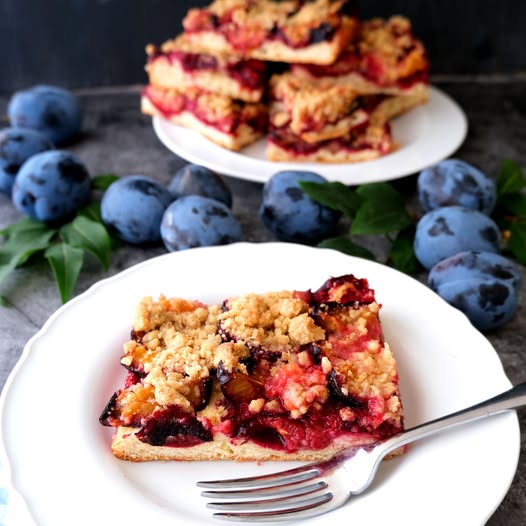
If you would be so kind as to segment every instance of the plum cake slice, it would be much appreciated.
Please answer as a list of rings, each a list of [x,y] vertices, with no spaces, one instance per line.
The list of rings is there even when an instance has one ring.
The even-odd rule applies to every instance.
[[[148,45],[146,49],[148,57],[146,68],[150,84],[165,88],[175,88],[181,90],[191,87],[195,87],[247,102],[259,102],[262,98],[266,84],[266,66],[265,62],[253,59],[244,59],[235,55],[224,55],[217,53],[212,54],[202,52],[189,42],[187,36],[183,34],[176,38],[165,42],[159,47]]]
[[[220,146],[232,150],[239,150],[253,142],[266,133],[268,120],[268,111],[266,105],[259,103],[247,103],[216,93],[209,92],[196,87],[188,88],[183,91],[173,88],[163,88],[150,84],[143,90],[141,98],[141,111],[145,114],[153,116],[159,116],[174,123],[194,130]]]
[[[190,9],[183,21],[184,30],[190,42],[203,49],[215,53],[236,54],[255,59],[278,62],[294,62],[318,64],[331,64],[355,36],[360,26],[354,12],[354,1],[347,0],[214,0],[208,7]]]
[[[410,21],[403,16],[394,16],[388,19],[375,18],[362,23],[360,36],[347,47],[332,65],[303,64],[299,63],[291,66],[296,75],[311,80],[331,80],[352,88],[363,94],[378,93],[394,95],[409,95],[420,98],[420,102],[425,102],[428,96],[429,64],[423,43],[414,36]]]
[[[112,396],[100,416],[101,424],[115,428],[111,449],[118,458],[135,461],[163,460],[314,460],[326,458],[346,447],[369,444],[397,433],[404,428],[395,358],[383,335],[379,315],[380,307],[367,280],[345,275],[328,279],[318,290],[250,293],[228,298],[221,304],[213,305],[177,298],[144,298],[138,306],[130,339],[124,346],[121,362],[128,372],[125,385]]]
[[[269,88],[270,105],[269,120],[271,130],[285,130],[289,133],[297,135],[299,140],[309,143],[315,143],[348,135],[354,129],[363,129],[365,125],[383,126],[394,117],[412,108],[419,101],[410,96],[364,95],[345,85],[328,79],[322,82],[313,82],[297,76],[291,72],[272,75]]]

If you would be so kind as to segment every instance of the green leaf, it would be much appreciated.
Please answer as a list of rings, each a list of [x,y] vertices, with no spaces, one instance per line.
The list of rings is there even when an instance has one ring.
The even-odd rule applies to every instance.
[[[335,238],[330,238],[323,241],[317,245],[321,248],[329,248],[337,250],[346,254],[363,258],[371,260],[376,260],[374,254],[364,247],[356,244],[347,238],[343,237],[333,237]]]
[[[526,195],[519,193],[513,193],[509,194],[504,194],[499,200],[499,205],[507,211],[510,214],[521,217],[526,217]]]
[[[91,179],[91,187],[95,190],[106,191],[109,186],[114,182],[119,179],[119,176],[112,174],[101,174],[96,176]]]
[[[54,274],[59,291],[62,303],[66,303],[71,298],[79,276],[82,267],[84,255],[84,250],[80,248],[76,248],[66,243],[58,243],[48,248],[44,254],[50,265]]]
[[[400,202],[394,201],[384,202],[381,206],[374,200],[364,202],[357,213],[351,226],[350,233],[357,235],[379,235],[401,230],[413,223],[412,222],[404,207]]]
[[[497,198],[505,195],[515,193],[526,187],[526,178],[521,169],[518,163],[512,160],[504,160],[501,165],[501,168],[496,181]]]
[[[50,229],[46,224],[35,220],[29,217],[25,217],[18,221],[8,226],[1,230],[0,231],[0,235],[6,238],[17,234],[21,232],[40,232],[49,231]]]
[[[9,233],[7,239],[0,248],[0,282],[12,271],[17,267],[23,264],[34,254],[47,248],[50,244],[52,239],[57,231],[40,223],[37,225],[29,225],[25,221],[23,225],[18,224],[12,225],[13,229],[8,227]]]
[[[101,214],[100,209],[100,203],[97,201],[92,201],[87,205],[81,208],[77,213],[77,215],[83,216],[99,223],[103,223]]]
[[[389,259],[395,268],[407,274],[416,274],[419,270],[421,268],[414,252],[414,243],[415,229],[413,225],[412,226],[401,231],[398,234],[394,240],[389,255]]]
[[[512,225],[510,229],[510,237],[508,243],[508,247],[511,251],[515,258],[522,264],[526,264],[526,222],[519,222]]]
[[[412,222],[405,208],[401,195],[389,183],[372,183],[359,186],[356,193],[364,200],[357,213],[351,226],[351,234],[370,235],[386,234],[392,232],[401,230],[411,224]]]
[[[76,248],[84,249],[92,253],[101,263],[104,269],[108,271],[111,248],[111,242],[110,237],[106,229],[102,224],[81,215],[76,217],[72,222],[63,226],[60,231],[61,238],[69,245]]]
[[[354,189],[339,182],[318,183],[309,181],[299,181],[299,185],[310,198],[330,208],[341,212],[350,218],[354,216],[361,202]]]
[[[379,182],[381,183],[372,183],[360,185],[357,189],[357,192],[364,200],[375,201],[379,206],[392,200],[396,200],[398,202],[402,203],[402,196],[391,184]]]

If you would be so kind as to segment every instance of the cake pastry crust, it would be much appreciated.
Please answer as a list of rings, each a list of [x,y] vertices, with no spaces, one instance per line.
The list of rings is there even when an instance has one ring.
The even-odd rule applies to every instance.
[[[250,293],[228,298],[220,304],[211,305],[179,298],[143,298],[138,306],[130,340],[124,344],[121,362],[128,372],[125,385],[112,396],[100,416],[101,423],[115,428],[111,451],[119,458],[134,461],[163,460],[315,460],[327,458],[344,448],[354,445],[365,445],[403,430],[403,418],[395,357],[383,335],[379,317],[380,306],[366,280],[346,275],[328,279],[318,290]]]
[[[389,154],[398,148],[398,143],[393,139],[389,123],[379,126],[372,124],[354,128],[346,134],[342,136],[313,143],[301,140],[298,136],[289,132],[285,129],[272,129],[267,136],[266,153],[267,159],[277,162],[309,162],[332,163],[352,163],[373,160]]]

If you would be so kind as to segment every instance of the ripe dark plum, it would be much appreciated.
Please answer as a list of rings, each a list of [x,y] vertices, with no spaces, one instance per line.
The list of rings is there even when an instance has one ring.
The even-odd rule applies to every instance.
[[[32,156],[47,150],[53,149],[53,144],[42,134],[34,130],[21,128],[5,128],[0,131],[0,191],[10,198],[15,178],[22,164]]]
[[[474,326],[483,331],[492,330],[508,322],[514,315],[518,306],[518,298],[522,277],[518,267],[511,261],[499,254],[473,251],[465,251],[446,258],[433,266],[428,276],[428,283],[430,287],[448,302],[466,314]]]
[[[437,287],[436,292],[446,301],[464,313],[475,327],[482,331],[489,331],[507,323],[514,315],[518,306],[518,292],[510,283],[499,280],[473,278],[460,281],[445,282]]]
[[[496,188],[494,182],[484,173],[473,165],[458,159],[446,159],[423,170],[419,175],[417,182],[419,200],[422,207],[426,212],[442,207],[456,205],[478,210],[487,215],[491,214],[496,202]]]
[[[169,191],[159,183],[152,179],[143,175],[129,175],[121,178],[111,184],[104,194],[101,203],[101,214],[103,221],[109,230],[120,239],[128,243],[137,245],[157,243],[161,240],[160,227],[162,217],[165,210],[173,199]]]
[[[313,200],[299,187],[299,181],[308,181],[318,183],[326,183],[326,179],[316,173],[300,171],[281,171],[274,174],[264,185],[262,201],[259,210],[260,217],[265,226],[280,240],[284,241],[313,244],[319,241],[334,231],[340,217],[340,213]]]
[[[430,271],[428,277],[428,284],[434,290],[444,283],[462,281],[472,278],[504,281],[517,289],[521,286],[522,278],[521,274],[516,264],[502,255],[490,252],[468,251],[463,251],[449,257],[435,264]]]
[[[71,140],[80,132],[82,121],[82,110],[78,97],[68,90],[56,86],[38,85],[25,90],[16,91],[8,103],[8,117],[12,126],[17,127],[34,129],[41,132],[55,145],[61,145]]]
[[[165,246],[170,251],[174,251],[197,247],[230,244],[241,240],[242,233],[240,223],[232,214],[229,208],[219,201],[198,195],[189,195],[180,198],[171,203],[164,213],[160,228],[161,236]]]
[[[75,211],[85,204],[90,199],[91,185],[90,176],[85,166],[76,156],[69,152],[57,150],[48,150],[32,156],[21,167],[15,179],[12,191],[12,202],[18,210],[39,221],[53,223],[69,219]]]
[[[464,207],[456,206],[449,206],[436,209],[429,212],[422,217],[417,225],[414,242],[415,255],[423,266],[428,269],[443,259],[463,251],[470,250],[499,253],[501,234],[499,228],[493,220],[481,212]]]
[[[232,205],[232,195],[230,190],[221,176],[206,167],[194,164],[187,164],[178,170],[169,184],[168,188],[174,199],[187,195],[198,195],[216,200],[225,204],[230,209]]]

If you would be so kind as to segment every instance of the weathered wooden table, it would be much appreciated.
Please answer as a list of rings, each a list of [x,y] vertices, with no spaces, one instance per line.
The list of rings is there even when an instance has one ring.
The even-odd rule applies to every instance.
[[[86,91],[80,93],[85,109],[84,135],[80,141],[68,148],[78,154],[93,175],[102,173],[129,174],[146,174],[167,185],[177,169],[185,162],[166,149],[155,136],[150,119],[139,113],[139,86],[129,88]],[[481,166],[489,175],[496,176],[502,159],[515,159],[526,169],[526,82],[512,79],[497,82],[480,80],[457,82],[446,79],[435,79],[435,83],[458,102],[467,114],[469,122],[468,138],[455,156]],[[44,264],[34,264],[14,271],[0,286],[0,294],[8,299],[9,307],[0,309],[0,387],[2,387],[30,337],[40,329],[46,320],[61,304],[49,268]],[[526,305],[523,291],[518,315],[504,328],[487,335],[500,357],[511,383],[526,381]],[[519,411],[522,439],[522,451],[517,472],[509,492],[489,522],[489,526],[523,526],[526,522],[526,409]],[[263,227],[256,213],[261,197],[261,184],[227,177],[234,199],[233,213],[241,220],[245,241],[260,242],[273,240],[272,235]],[[105,274],[96,262],[89,263],[82,273],[75,293],[81,293],[94,283],[145,259],[166,252],[162,247],[146,249],[125,246],[113,254],[109,272]],[[0,194],[0,229],[20,218],[8,199]],[[416,176],[412,175],[395,182],[410,197],[416,187]],[[8,97],[0,97],[0,115],[5,115]],[[480,463],[484,462],[485,451],[480,451]]]

